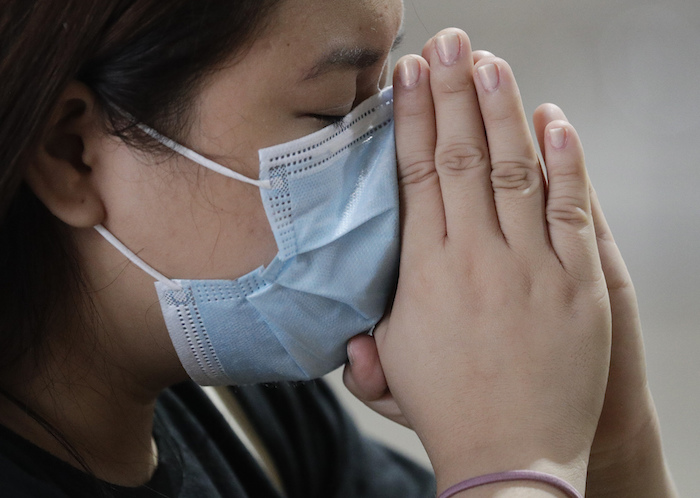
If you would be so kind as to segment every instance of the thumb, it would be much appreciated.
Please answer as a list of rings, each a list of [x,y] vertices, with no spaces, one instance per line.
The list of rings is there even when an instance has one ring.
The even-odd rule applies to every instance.
[[[375,401],[383,397],[387,393],[388,388],[377,350],[375,339],[368,335],[363,334],[350,339],[347,348],[350,361],[346,366],[343,375],[344,384],[352,394],[362,401],[367,402]]]

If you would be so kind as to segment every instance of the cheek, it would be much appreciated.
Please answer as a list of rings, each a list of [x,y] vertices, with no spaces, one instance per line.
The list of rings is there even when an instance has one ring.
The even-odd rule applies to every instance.
[[[189,209],[191,216],[190,229],[207,235],[209,251],[205,258],[198,257],[204,264],[200,271],[202,278],[236,278],[270,262],[277,253],[277,246],[263,206],[258,187],[249,185],[211,173],[200,179],[199,184],[191,186],[193,201]]]
[[[203,279],[234,279],[270,262],[278,251],[257,188],[219,175],[186,160],[173,160],[158,164],[142,164],[124,156],[116,159],[104,200],[107,212],[106,226],[112,233],[150,265],[170,278]]]

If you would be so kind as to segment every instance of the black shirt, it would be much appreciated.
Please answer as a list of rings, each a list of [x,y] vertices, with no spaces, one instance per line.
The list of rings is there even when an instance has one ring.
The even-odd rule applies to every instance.
[[[96,479],[44,451],[6,428],[0,426],[0,496],[11,498],[41,497],[190,498],[280,498],[263,471],[204,392],[191,381],[164,391],[158,399],[154,423],[154,437],[159,450],[159,463],[154,475],[146,485],[136,488],[116,486]],[[435,496],[434,478],[428,471],[393,451],[361,436],[326,384],[321,381],[262,385],[231,388],[269,452],[280,474],[287,498],[426,498]]]

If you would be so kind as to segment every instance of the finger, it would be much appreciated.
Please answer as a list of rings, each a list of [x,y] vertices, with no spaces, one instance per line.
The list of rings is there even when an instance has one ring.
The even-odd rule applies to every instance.
[[[394,100],[395,126],[403,233],[403,241],[402,258],[416,256],[421,259],[425,250],[432,250],[436,241],[443,242],[445,235],[445,217],[438,176],[435,169],[434,154],[436,139],[436,132],[433,103],[430,88],[430,70],[425,60],[417,56],[411,55],[399,59],[394,76]]]
[[[568,121],[563,111],[559,107],[554,104],[548,103],[539,105],[533,115],[533,120],[535,131],[540,149],[546,165],[545,128],[551,121],[560,120]]]
[[[546,212],[551,243],[563,267],[569,274],[582,281],[596,281],[603,277],[598,253],[589,192],[589,182],[581,143],[576,131],[566,120],[554,120],[546,126],[544,137],[549,183]]]
[[[591,200],[592,213],[599,253],[603,270],[609,290],[614,291],[624,289],[628,289],[632,292],[634,292],[631,279],[622,255],[615,241],[612,233],[605,217],[596,193],[592,185],[589,185],[589,193]]]
[[[402,413],[388,388],[379,359],[374,338],[369,336],[357,336],[348,343],[348,354],[350,361],[345,367],[343,374],[343,380],[345,385],[350,392],[367,406],[379,414],[393,421],[406,427],[411,428],[409,423]]]
[[[609,291],[631,287],[631,279],[621,254],[615,242],[600,205],[594,189],[589,180],[589,196],[591,204],[591,209],[599,256]],[[533,119],[535,130],[542,154],[547,163],[545,131],[548,125],[555,121],[568,121],[563,110],[554,104],[548,103],[539,106],[534,112]],[[614,295],[611,291],[610,296],[612,301]],[[630,292],[634,293],[633,287]]]
[[[534,251],[538,254],[548,246],[548,239],[544,208],[545,204],[544,182],[540,164],[530,131],[517,84],[510,67],[504,60],[493,57],[480,60],[475,69],[475,83],[487,136],[492,171],[490,179],[500,227],[509,245]]]
[[[613,401],[634,391],[643,392],[646,381],[644,350],[639,312],[635,290],[627,268],[607,222],[595,191],[591,185],[589,185],[593,217],[599,253],[609,295],[612,315],[612,353],[610,369],[610,380],[606,397],[606,404],[614,403],[614,407],[619,405]],[[619,390],[624,389],[624,394]]]
[[[476,63],[483,58],[488,57],[492,57],[495,55],[489,51],[483,50],[474,50],[472,54],[473,58],[473,62]],[[431,51],[434,46],[434,38],[429,40],[424,46],[422,52],[422,57],[427,60],[429,60]]]
[[[489,233],[501,236],[493,200],[490,177],[489,153],[479,105],[472,78],[473,60],[469,38],[462,30],[449,29],[443,31],[436,36],[430,51],[431,85],[436,114],[437,140],[435,155],[436,168],[438,172],[445,209],[447,236],[477,241]]]
[[[380,415],[389,419],[390,420],[407,428],[412,429],[411,425],[401,411],[393,397],[388,391],[387,394],[382,398],[374,401],[364,402],[365,405]]]
[[[478,63],[481,59],[488,57],[495,57],[494,54],[485,50],[475,50],[473,53],[473,58],[474,64]]]
[[[343,379],[346,386],[351,393],[363,402],[373,402],[381,399],[388,393],[388,386],[380,362],[374,338],[366,335],[353,337],[349,342],[347,348],[350,361],[344,370]]]

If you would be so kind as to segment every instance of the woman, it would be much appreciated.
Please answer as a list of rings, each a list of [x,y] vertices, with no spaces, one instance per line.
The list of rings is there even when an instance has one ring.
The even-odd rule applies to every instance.
[[[395,116],[399,182],[395,179],[390,91],[378,91],[388,82],[388,53],[399,37],[403,6],[399,0],[98,1],[5,2],[0,10],[3,90],[0,121],[2,252],[2,459],[3,485],[12,496],[427,496],[435,492],[430,474],[358,436],[322,383],[260,385],[203,393],[188,378],[207,386],[315,378],[342,362],[346,340],[370,328],[378,319],[396,281],[398,212],[397,182],[401,192],[402,262],[393,307],[371,337],[361,336],[351,342],[347,385],[381,412],[397,414],[417,431],[431,456],[439,492],[468,477],[514,469],[542,471],[556,479],[554,484],[531,481],[502,482],[462,493],[468,497],[501,489],[505,496],[554,496],[565,482],[600,493],[660,496],[673,493],[660,450],[655,414],[645,386],[634,299],[623,266],[589,188],[577,135],[557,107],[541,107],[534,118],[549,170],[547,193],[508,65],[486,52],[472,54],[466,34],[450,29],[428,42],[422,56],[400,60],[395,75]],[[628,479],[630,450],[646,465],[635,479]],[[609,381],[611,305],[615,339]],[[321,161],[298,159],[311,150],[325,153]],[[227,422],[238,421],[247,451]]]

